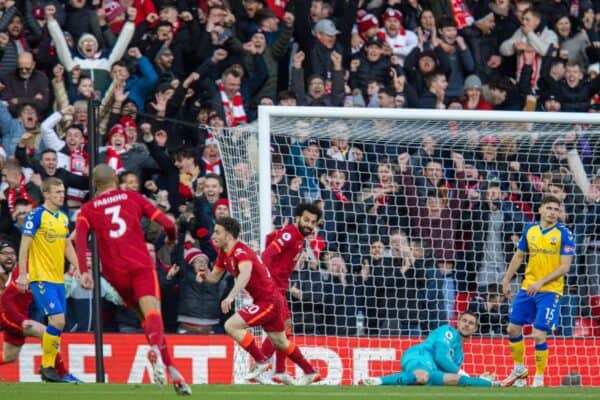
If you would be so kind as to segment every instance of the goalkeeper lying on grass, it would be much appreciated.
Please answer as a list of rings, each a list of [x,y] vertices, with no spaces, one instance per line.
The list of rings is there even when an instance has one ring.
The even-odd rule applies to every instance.
[[[460,369],[463,362],[464,356],[462,345],[463,341],[472,336],[478,330],[478,316],[470,311],[464,311],[458,320],[457,329],[449,325],[444,325],[436,329],[429,334],[425,341],[409,348],[404,353],[401,360],[402,372],[384,376],[379,378],[367,378],[358,383],[366,385],[452,385],[487,387],[494,386],[500,386],[499,382],[482,377],[470,377]]]

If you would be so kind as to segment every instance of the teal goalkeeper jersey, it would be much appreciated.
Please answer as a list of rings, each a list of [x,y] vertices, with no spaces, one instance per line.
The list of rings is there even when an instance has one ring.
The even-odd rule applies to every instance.
[[[457,373],[460,369],[464,360],[464,355],[461,336],[457,329],[449,325],[443,325],[430,333],[425,341],[413,347],[419,348],[421,354],[430,356],[441,371],[451,373]]]

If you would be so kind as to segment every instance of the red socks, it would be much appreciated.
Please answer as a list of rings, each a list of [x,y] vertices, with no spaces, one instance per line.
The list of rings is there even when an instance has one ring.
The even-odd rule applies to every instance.
[[[280,350],[276,350],[275,367],[275,373],[279,374],[281,373],[285,373],[286,371],[286,361],[287,357],[286,353]]]
[[[276,350],[271,341],[269,337],[266,337],[263,342],[261,350],[264,355],[268,358],[270,358]]]
[[[290,342],[289,347],[285,350],[285,354],[304,371],[305,374],[311,374],[316,372],[309,362],[305,359],[300,350],[293,342]]]
[[[67,374],[69,372],[68,371],[65,366],[60,353],[57,353],[55,360],[55,364],[54,366],[57,372],[61,377]]]
[[[165,337],[162,316],[159,310],[152,310],[147,313],[143,325],[146,337],[150,346],[156,346],[160,351],[162,360],[166,367],[174,365],[173,364],[172,358],[168,350]]]
[[[265,356],[261,350],[256,344],[254,336],[248,331],[239,343],[241,347],[245,349],[255,360],[258,363],[263,363],[267,361],[269,357]]]

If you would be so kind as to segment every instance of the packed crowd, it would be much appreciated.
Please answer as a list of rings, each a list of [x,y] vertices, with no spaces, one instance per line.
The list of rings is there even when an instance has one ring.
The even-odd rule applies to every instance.
[[[435,108],[595,112],[599,106],[600,7],[587,0],[533,2],[445,0],[332,1],[202,0],[198,2],[145,0],[69,0],[0,0],[0,117],[2,186],[0,190],[0,288],[16,261],[22,224],[27,213],[42,202],[40,182],[51,175],[60,178],[68,191],[68,212],[73,219],[89,192],[88,100],[98,101],[98,130],[103,140],[99,158],[118,171],[122,188],[141,192],[177,220],[180,237],[176,247],[169,247],[155,224],[146,221],[148,248],[155,252],[167,330],[198,333],[220,332],[222,318],[218,304],[231,285],[231,278],[212,288],[194,281],[194,268],[213,262],[216,254],[209,241],[215,217],[230,214],[218,145],[211,131],[223,127],[233,127],[256,120],[257,105]],[[586,251],[571,282],[575,313],[591,317],[600,275],[595,250],[600,182],[591,167],[598,164],[596,138],[580,133],[546,147],[548,155],[535,160],[508,157],[497,137],[486,137],[467,153],[442,154],[433,137],[424,135],[422,144],[376,159],[377,150],[353,145],[339,135],[327,140],[304,139],[282,143],[272,162],[276,228],[288,220],[299,200],[319,201],[325,212],[323,229],[311,243],[305,267],[299,270],[290,297],[299,332],[322,334],[420,334],[453,317],[458,301],[474,300],[471,307],[488,312],[491,323],[483,331],[500,333],[506,317],[506,302],[495,284],[523,224],[532,219],[538,194],[548,191],[566,198],[565,220],[573,227]],[[90,293],[68,277],[69,311],[67,331],[91,330]],[[124,308],[109,285],[104,284],[106,329],[124,332],[140,331],[136,317]],[[480,230],[494,236],[486,240],[453,235]],[[537,154],[534,140],[522,144],[522,154]],[[435,230],[424,222],[436,219],[444,222]],[[350,251],[349,243],[364,243],[360,252]],[[463,249],[447,244],[452,241],[474,245]],[[241,164],[236,171],[242,181],[248,173]],[[370,272],[379,264],[384,272]]]

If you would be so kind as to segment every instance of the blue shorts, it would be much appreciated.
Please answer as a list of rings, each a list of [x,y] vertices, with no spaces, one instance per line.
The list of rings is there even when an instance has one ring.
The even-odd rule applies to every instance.
[[[558,294],[550,292],[539,292],[533,296],[528,296],[526,290],[520,290],[512,304],[512,309],[508,320],[513,324],[521,326],[533,323],[534,328],[550,333],[558,327],[560,308],[559,303],[560,297]]]
[[[49,316],[66,313],[66,295],[64,283],[56,283],[41,281],[30,282],[30,288],[37,308],[42,311],[45,316]]]

